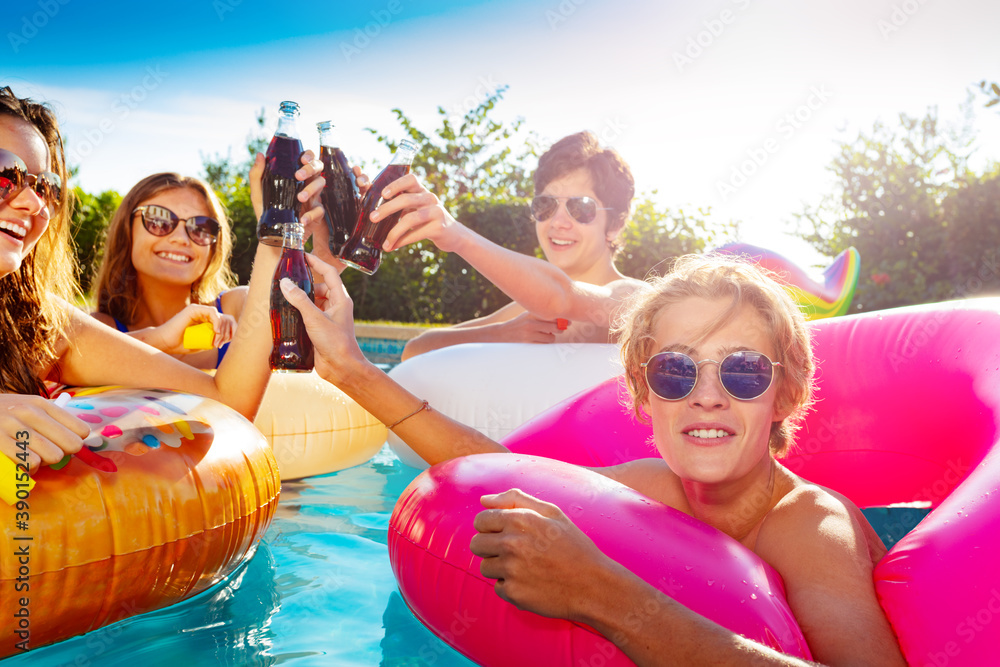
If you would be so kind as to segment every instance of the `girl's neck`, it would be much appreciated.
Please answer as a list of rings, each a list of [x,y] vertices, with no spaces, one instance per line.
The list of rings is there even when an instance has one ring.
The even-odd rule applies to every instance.
[[[157,281],[140,281],[139,287],[140,293],[139,301],[134,322],[130,323],[131,328],[138,329],[153,326],[160,326],[192,303],[190,286],[164,284]]]

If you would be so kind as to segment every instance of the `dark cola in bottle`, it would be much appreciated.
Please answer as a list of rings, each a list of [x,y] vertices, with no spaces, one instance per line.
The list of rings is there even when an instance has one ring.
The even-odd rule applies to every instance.
[[[283,226],[287,223],[298,223],[298,206],[297,195],[303,184],[296,180],[294,174],[300,167],[300,160],[303,149],[296,127],[296,118],[299,113],[299,104],[289,101],[285,101],[280,103],[278,127],[265,153],[266,158],[262,181],[263,212],[257,228],[257,236],[259,241],[267,245],[282,246]]]
[[[328,244],[331,254],[337,256],[353,231],[360,210],[361,198],[355,177],[337,140],[331,121],[324,121],[317,124],[320,136],[320,156],[324,166],[323,174],[326,184],[321,196],[329,238]]]
[[[390,163],[377,176],[363,198],[357,222],[351,236],[341,250],[340,258],[347,264],[371,276],[378,269],[381,259],[381,248],[388,234],[399,220],[401,212],[395,213],[377,222],[371,222],[370,213],[385,202],[381,195],[384,188],[394,181],[410,172],[410,166],[417,152],[417,146],[412,140],[404,139],[400,143]]]
[[[273,278],[270,297],[270,318],[273,342],[273,346],[269,361],[271,370],[279,372],[307,372],[312,370],[314,365],[314,352],[312,343],[307,334],[301,313],[286,299],[279,286],[280,280],[287,277],[314,301],[314,287],[312,274],[306,262],[303,246],[303,225],[299,223],[286,223],[283,227],[282,253]]]

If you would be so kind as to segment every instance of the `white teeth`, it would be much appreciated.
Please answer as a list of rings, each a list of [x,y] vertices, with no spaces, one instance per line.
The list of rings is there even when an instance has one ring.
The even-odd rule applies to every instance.
[[[0,221],[0,229],[10,232],[14,236],[19,239],[23,239],[27,233],[27,228],[16,223],[8,221]]]
[[[550,239],[553,245],[564,246],[572,245],[575,242],[566,240],[556,239]]]
[[[731,434],[721,429],[697,429],[686,432],[687,434],[693,437],[700,438],[709,439],[725,437]]]
[[[159,252],[157,256],[175,261],[186,262],[190,262],[192,259],[186,256],[173,253],[165,252]]]

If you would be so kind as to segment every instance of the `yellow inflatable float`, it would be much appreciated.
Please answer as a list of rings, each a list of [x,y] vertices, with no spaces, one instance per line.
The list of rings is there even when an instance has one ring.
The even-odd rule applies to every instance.
[[[110,388],[66,389],[71,399],[57,399],[64,408],[89,425],[92,431],[81,453],[34,473],[34,484],[13,484],[13,504],[0,503],[0,585],[3,613],[0,619],[0,658],[55,642],[191,597],[224,579],[252,556],[277,507],[280,485],[276,462],[269,446],[250,422],[224,405],[199,396],[155,390]],[[17,436],[29,442],[30,431]]]
[[[369,460],[386,442],[387,428],[333,385],[323,380],[314,372],[273,374],[254,424],[272,445],[282,481],[330,473],[361,464]]]

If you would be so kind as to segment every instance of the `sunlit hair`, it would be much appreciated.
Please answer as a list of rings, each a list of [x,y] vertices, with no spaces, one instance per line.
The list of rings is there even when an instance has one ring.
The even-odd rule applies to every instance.
[[[627,310],[628,314],[616,332],[622,344],[622,358],[635,415],[643,422],[649,421],[640,406],[649,399],[649,391],[640,365],[656,352],[654,330],[660,313],[666,308],[688,298],[730,299],[730,306],[701,333],[701,341],[724,325],[743,307],[753,308],[763,319],[777,357],[774,361],[782,363],[782,369],[777,369],[775,407],[778,413],[789,412],[788,418],[772,424],[769,445],[775,456],[786,454],[803,419],[813,401],[814,362],[809,331],[802,314],[783,286],[764,270],[747,260],[721,255],[698,256],[689,255],[677,259],[670,273],[651,282],[652,289],[637,293]],[[675,312],[675,316],[683,317],[683,313]]]
[[[0,279],[0,325],[2,332],[0,343],[0,383],[4,392],[45,394],[44,385],[38,378],[38,372],[56,359],[55,347],[65,327],[65,315],[60,301],[52,296],[72,301],[78,292],[75,281],[75,262],[70,243],[70,222],[72,207],[72,194],[69,188],[63,143],[55,114],[47,105],[25,98],[18,98],[9,87],[0,88],[0,116],[11,117],[27,123],[41,135],[48,147],[49,169],[60,177],[63,185],[63,200],[55,210],[51,210],[48,227],[17,271]]]
[[[624,227],[630,214],[631,202],[635,192],[633,176],[628,165],[614,149],[601,147],[596,136],[587,130],[565,137],[557,142],[540,157],[538,167],[534,175],[535,194],[540,194],[551,181],[561,178],[576,170],[585,169],[590,175],[594,191],[602,205],[613,209],[608,216],[607,232],[618,232]],[[617,240],[611,245],[616,251],[621,247]]]
[[[159,193],[176,189],[189,189],[199,194],[206,204],[209,215],[220,223],[219,239],[210,247],[210,258],[205,271],[191,286],[191,303],[209,304],[222,292],[232,287],[236,283],[229,266],[233,242],[230,225],[223,206],[209,185],[200,179],[173,173],[157,173],[143,179],[126,194],[109,223],[103,259],[96,278],[97,310],[130,326],[134,321],[142,298],[137,273],[132,261],[133,223],[135,209]]]

